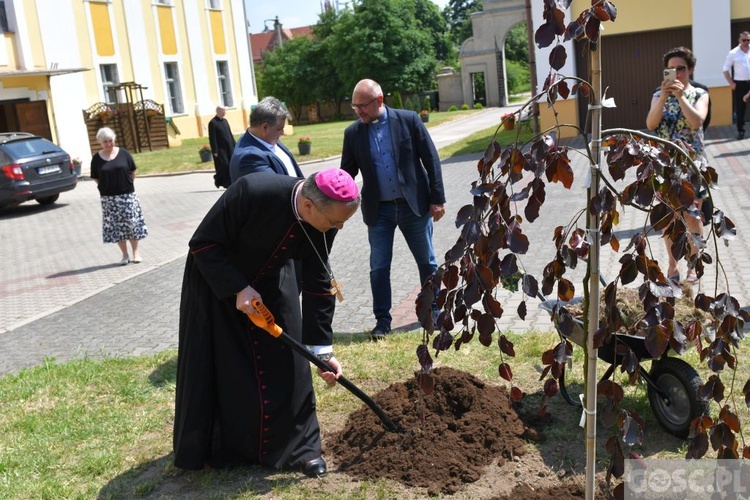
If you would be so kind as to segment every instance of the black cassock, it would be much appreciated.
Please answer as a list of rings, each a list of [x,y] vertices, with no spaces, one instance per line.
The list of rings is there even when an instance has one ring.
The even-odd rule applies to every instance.
[[[331,326],[335,305],[328,273],[302,229],[302,224],[325,262],[336,230],[332,230],[324,234],[296,218],[292,208],[293,189],[300,179],[268,173],[255,173],[243,177],[233,184],[209,211],[190,241],[181,297],[174,434],[175,465],[184,469],[199,470],[206,464],[216,467],[244,464],[260,464],[274,468],[295,468],[322,454],[309,361],[263,330],[256,327],[236,306],[236,294],[249,284],[261,294],[264,303],[287,334],[307,345],[332,345]],[[302,260],[302,308],[292,259]]]
[[[225,118],[221,118],[214,116],[209,122],[208,127],[208,131],[210,146],[213,154],[217,154],[217,156],[213,156],[215,170],[214,179],[215,186],[227,188],[231,182],[229,171],[229,165],[236,143],[228,122]]]

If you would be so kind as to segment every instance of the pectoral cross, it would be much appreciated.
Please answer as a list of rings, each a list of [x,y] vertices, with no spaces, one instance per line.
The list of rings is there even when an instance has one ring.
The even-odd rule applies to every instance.
[[[332,278],[331,281],[331,293],[332,295],[336,295],[338,301],[341,302],[345,299],[341,291],[342,285],[339,285],[335,279],[336,278]]]

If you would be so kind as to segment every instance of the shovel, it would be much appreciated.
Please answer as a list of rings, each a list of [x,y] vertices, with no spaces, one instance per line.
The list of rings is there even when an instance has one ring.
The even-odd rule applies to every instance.
[[[253,299],[251,303],[258,313],[247,314],[254,324],[266,331],[273,336],[280,339],[297,352],[314,364],[323,371],[336,373],[336,370],[331,367],[328,363],[319,359],[307,350],[307,348],[284,332],[276,323],[272,314],[260,300]],[[401,432],[404,430],[392,421],[384,411],[366,394],[342,375],[336,381],[356,396],[371,408],[383,423],[387,430],[395,432]]]

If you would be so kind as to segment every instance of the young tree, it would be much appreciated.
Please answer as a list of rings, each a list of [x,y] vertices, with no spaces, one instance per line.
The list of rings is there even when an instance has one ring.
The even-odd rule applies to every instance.
[[[668,350],[678,356],[695,347],[712,375],[699,387],[681,385],[687,398],[718,405],[714,414],[691,414],[687,458],[702,458],[712,446],[718,458],[750,457],[750,447],[744,441],[739,414],[743,404],[750,407],[750,381],[734,381],[734,372],[739,363],[738,352],[750,314],[731,296],[727,273],[719,259],[718,244],[735,238],[735,223],[714,206],[708,235],[688,232],[686,219],[702,217],[695,205],[696,195],[704,189],[708,195],[719,179],[716,170],[688,146],[629,129],[601,130],[601,106],[606,105],[601,86],[599,39],[601,24],[617,17],[616,7],[607,0],[598,0],[567,25],[563,10],[570,2],[544,2],[544,23],[537,28],[534,41],[542,48],[553,46],[548,57],[552,69],[541,91],[524,108],[544,99],[553,109],[558,99],[574,95],[590,101],[592,136],[579,151],[589,162],[588,196],[574,219],[554,229],[552,257],[538,278],[524,270],[523,256],[533,250],[524,230],[540,216],[549,184],[556,183],[570,190],[574,180],[569,147],[557,141],[555,131],[569,126],[584,134],[576,125],[559,123],[525,143],[503,149],[493,140],[477,163],[478,179],[471,184],[472,202],[459,210],[455,220],[461,234],[434,276],[423,287],[417,299],[416,314],[426,330],[417,354],[422,370],[418,380],[427,391],[431,387],[429,345],[438,353],[470,342],[476,337],[486,347],[498,345],[500,358],[499,375],[511,384],[511,398],[521,400],[522,392],[514,383],[510,361],[516,355],[514,346],[495,324],[505,311],[495,293],[502,280],[519,273],[523,299],[516,312],[524,319],[527,298],[534,300],[539,295],[556,297],[552,311],[560,338],[558,344],[542,354],[543,412],[548,398],[556,395],[572,353],[575,319],[567,307],[577,290],[569,274],[585,258],[583,336],[579,344],[585,351],[586,386],[587,498],[592,498],[595,469],[596,414],[617,429],[605,446],[612,459],[607,473],[618,479],[623,474],[624,460],[643,439],[644,419],[634,411],[623,407],[622,378],[611,377],[598,382],[596,376],[597,350],[607,345],[613,352],[613,371],[628,375],[628,384],[644,379],[640,359],[653,360],[651,375],[658,381],[654,396],[660,405],[669,406],[676,385],[659,385],[659,368],[679,360],[667,355]],[[708,266],[716,263],[716,278],[696,295],[694,305],[709,318],[677,319],[672,301],[683,292],[661,268],[647,237],[663,238],[662,231],[671,238],[671,255],[684,261],[701,277]],[[568,57],[562,39],[579,41],[591,47],[592,83],[558,74]],[[643,314],[639,322],[625,330],[617,302],[618,286],[633,284],[640,279],[638,291]],[[636,228],[626,247],[622,250],[615,230],[624,210],[644,211],[643,226]],[[599,293],[599,250],[608,247],[620,255],[614,279]],[[434,298],[442,311],[434,325],[432,306]],[[622,336],[637,336],[642,342],[637,349]],[[597,395],[605,400],[599,414],[596,408]],[[603,300],[601,321],[599,313],[600,296]]]

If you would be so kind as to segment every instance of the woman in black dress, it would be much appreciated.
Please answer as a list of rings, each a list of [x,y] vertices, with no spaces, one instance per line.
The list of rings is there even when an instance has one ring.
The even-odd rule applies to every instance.
[[[93,156],[91,164],[91,177],[97,183],[101,199],[103,218],[103,243],[118,243],[122,256],[120,264],[125,265],[131,262],[136,263],[142,262],[137,243],[148,235],[148,231],[137,196],[134,190],[134,181],[137,168],[132,157],[128,151],[115,145],[115,132],[106,126],[97,131],[97,139],[103,149]],[[129,256],[127,246],[128,240],[132,248],[132,260]]]

